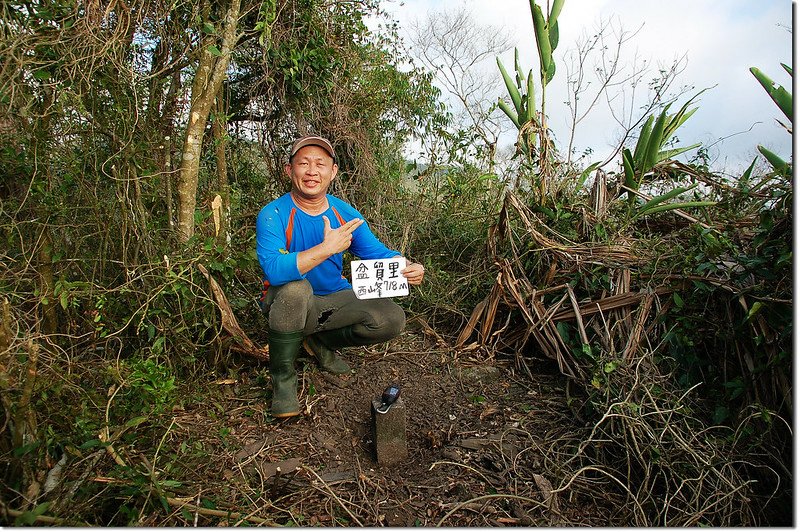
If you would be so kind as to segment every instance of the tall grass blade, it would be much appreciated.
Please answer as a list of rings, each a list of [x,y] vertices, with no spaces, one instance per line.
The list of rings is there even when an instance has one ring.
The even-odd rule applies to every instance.
[[[514,58],[515,64],[516,75],[517,87],[521,88],[526,78],[522,70],[519,59],[519,50],[515,46],[515,60]]]
[[[626,186],[632,189],[639,189],[635,179],[635,174],[634,161],[630,151],[626,147],[623,151],[623,166]],[[628,199],[632,201],[635,196],[631,192]]]
[[[590,173],[596,169],[601,163],[600,161],[593,163],[584,170],[580,175],[578,181],[578,187],[575,189],[582,187],[585,183]]]
[[[657,162],[664,161],[675,157],[680,154],[693,149],[700,147],[703,143],[696,143],[689,146],[677,148],[666,150],[659,152],[657,158]]]
[[[659,116],[654,125],[649,139],[642,166],[639,169],[640,173],[639,176],[640,178],[655,165],[658,153],[664,141],[664,130],[666,125],[667,115],[666,107]]]
[[[782,158],[766,148],[761,145],[757,146],[758,151],[762,154],[773,167],[775,171],[780,173],[784,173],[788,170],[789,164]]]
[[[518,115],[515,111],[511,109],[505,101],[499,98],[498,103],[499,108],[509,117],[518,129],[521,127]]]
[[[697,108],[690,110],[688,110],[689,105],[693,102],[703,93],[709,89],[703,89],[687,101],[676,114],[671,117],[670,121],[665,129],[665,139],[670,138],[677,128],[681,126],[684,123],[696,112]]]
[[[559,37],[558,22],[551,19],[548,23],[549,28],[548,29],[551,52],[556,49],[559,41]]]
[[[664,132],[664,139],[665,141],[672,137],[673,133],[691,117],[696,112],[698,108],[696,107],[687,111],[684,106],[678,113],[669,117],[669,121]]]
[[[791,121],[793,120],[793,102],[792,95],[781,86],[775,82],[756,67],[751,67],[750,71],[770,96],[787,118]]]
[[[745,171],[738,181],[743,182],[745,182],[750,180],[751,175],[756,163],[758,158],[756,157],[755,157],[748,168]]]
[[[508,74],[499,57],[496,60],[504,80],[507,90],[516,110],[517,114],[519,114],[522,108],[521,97],[520,93],[514,82]]]
[[[554,0],[549,16],[549,21],[556,21],[563,7],[565,0]]]
[[[527,80],[527,89],[526,116],[526,120],[528,121],[532,120],[535,116],[536,103],[535,98],[535,86],[532,68],[529,72]]]
[[[555,73],[556,68],[556,64],[555,61],[551,61],[545,74],[545,83],[549,83],[553,78]]]
[[[696,187],[698,185],[696,184],[686,187],[678,187],[662,195],[655,197],[648,201],[639,208],[639,212],[645,211],[652,207],[656,206],[664,202],[672,199],[679,195],[684,193]]]
[[[642,128],[631,160],[640,166],[643,164],[644,154],[649,141],[650,136],[654,119],[654,115],[650,115],[647,119],[642,127]]]
[[[550,43],[547,26],[540,7],[536,5],[535,0],[530,0],[533,17],[535,36],[540,59],[540,70],[542,79],[546,81],[546,74],[552,59],[552,50]]]
[[[643,216],[674,210],[692,208],[707,207],[716,205],[716,202],[710,201],[691,201],[693,202],[688,202],[669,204],[663,204],[648,209],[644,211],[640,209],[638,215]]]

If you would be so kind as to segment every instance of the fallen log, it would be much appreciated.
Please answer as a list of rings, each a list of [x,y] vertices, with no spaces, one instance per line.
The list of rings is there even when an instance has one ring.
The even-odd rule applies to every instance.
[[[269,360],[268,346],[262,347],[248,337],[248,335],[241,329],[224,292],[217,282],[202,264],[197,264],[197,267],[200,271],[209,281],[213,298],[221,313],[223,329],[231,336],[234,341],[233,349],[247,355],[252,356],[261,360]]]

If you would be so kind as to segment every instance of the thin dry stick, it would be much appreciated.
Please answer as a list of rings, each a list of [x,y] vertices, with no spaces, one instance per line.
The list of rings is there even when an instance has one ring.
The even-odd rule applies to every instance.
[[[526,497],[509,494],[489,494],[470,499],[459,503],[443,516],[436,526],[437,528],[442,526],[443,522],[452,515],[452,514],[468,505],[473,504],[477,501],[492,499],[511,499],[525,501],[541,507],[545,510],[549,510],[549,508],[542,502]]]
[[[167,497],[166,499],[169,504],[176,506],[201,515],[217,517],[240,520],[244,520],[258,524],[272,526],[278,526],[275,522],[270,520],[257,517],[250,515],[244,515],[238,512],[229,511],[204,508],[188,502],[179,499]]]
[[[224,292],[217,282],[204,266],[198,263],[196,266],[201,273],[208,279],[214,300],[221,313],[223,327],[232,337],[236,342],[238,349],[242,352],[262,360],[268,360],[268,346],[262,347],[258,345],[252,340],[248,336],[241,328],[232,310]]]
[[[121,434],[122,429],[115,434],[113,438],[110,436],[109,425],[110,420],[109,413],[111,404],[118,392],[122,389],[124,382],[123,384],[114,388],[110,398],[107,402],[105,413],[106,424],[99,434],[100,441],[106,444],[106,449],[118,465],[126,468],[127,465],[122,459],[113,447],[112,442],[116,440]]]
[[[173,417],[169,426],[163,435],[154,454],[151,471],[151,475],[155,476],[155,467],[158,457],[160,451],[168,435],[172,429],[176,422],[177,417]]]
[[[194,514],[193,525],[195,527],[197,527],[199,519],[199,515],[200,515],[199,511],[195,510]],[[200,500],[200,493],[199,491],[196,497],[196,504],[197,508],[199,508]]]
[[[64,526],[65,525],[75,525],[88,528],[92,526],[90,524],[83,522],[75,522],[68,519],[52,517],[43,515],[39,515],[34,517],[34,523],[42,523],[48,525]],[[2,508],[2,512],[7,514],[12,517],[19,517],[31,513],[6,508]]]
[[[644,299],[640,305],[639,312],[626,346],[623,353],[623,360],[630,360],[638,348],[641,341],[641,336],[655,296],[650,292]]]
[[[254,519],[261,519],[259,518],[254,518],[254,514],[258,512],[263,508],[257,508],[250,512],[250,513],[239,518],[236,523],[232,526],[236,527],[241,526],[242,522],[249,521]],[[270,524],[274,525],[274,523]]]
[[[309,472],[314,475],[319,482],[325,487],[325,491],[339,504],[357,525],[363,527],[364,525],[360,521],[347,507],[344,503],[341,498],[339,498],[324,480],[312,469],[306,466],[302,466],[303,469]],[[316,489],[320,489],[315,486],[311,485]]]
[[[573,474],[566,484],[552,491],[553,494],[559,493],[565,490],[582,474],[587,471],[595,471],[608,477],[624,489],[627,493],[634,504],[634,507],[639,511],[642,521],[639,523],[647,523],[646,513],[635,496],[630,490],[628,486],[609,472],[601,468],[593,466],[584,466]]]
[[[570,300],[570,301],[575,312],[575,316],[577,321],[580,334],[583,345],[588,345],[590,343],[585,329],[580,311],[579,311],[577,299],[573,290],[571,286],[566,285]]]
[[[429,471],[433,470],[437,465],[453,465],[465,468],[481,476],[487,484],[491,485],[491,481],[484,475],[478,470],[465,464],[456,462],[448,461],[437,461],[429,467]]]

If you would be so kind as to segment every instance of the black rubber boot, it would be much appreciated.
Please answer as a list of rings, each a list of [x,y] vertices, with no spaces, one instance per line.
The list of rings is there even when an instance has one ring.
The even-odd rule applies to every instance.
[[[272,409],[272,416],[276,418],[292,417],[300,414],[300,408],[297,396],[297,376],[294,364],[303,340],[303,335],[302,331],[285,332],[269,331],[269,340],[270,372],[273,388]]]

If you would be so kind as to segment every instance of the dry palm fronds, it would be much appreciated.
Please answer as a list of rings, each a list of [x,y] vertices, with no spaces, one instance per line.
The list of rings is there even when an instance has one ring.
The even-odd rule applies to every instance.
[[[592,209],[594,215],[600,217],[604,215],[607,209],[609,196],[607,185],[607,177],[605,172],[598,168],[595,175],[595,179],[590,194],[590,202]]]
[[[500,302],[504,301],[507,308],[517,310],[525,321],[525,330],[517,346],[518,352],[531,336],[542,354],[558,362],[561,372],[572,378],[578,378],[583,372],[555,326],[558,321],[576,320],[582,343],[590,343],[583,319],[592,315],[635,305],[643,301],[625,351],[630,356],[638,346],[655,297],[673,291],[668,287],[661,287],[653,291],[643,292],[628,292],[579,304],[572,288],[566,284],[544,290],[537,291],[526,278],[516,277],[510,261],[503,259],[496,263],[500,269],[496,282],[487,298],[477,305],[457,340],[456,347],[462,347],[480,323],[479,339],[487,344],[492,336],[492,328],[496,320]],[[545,304],[544,296],[562,290],[562,296],[549,306]]]
[[[641,262],[641,258],[631,252],[628,246],[617,244],[580,244],[568,241],[562,235],[557,235],[559,240],[547,237],[542,231],[554,232],[536,218],[527,206],[525,206],[513,192],[507,191],[495,233],[508,238],[510,234],[510,208],[516,212],[526,231],[526,237],[531,240],[531,249],[536,249],[542,252],[550,253],[567,262],[583,262],[604,265],[634,265]],[[490,251],[496,255],[496,244],[490,234]]]
[[[558,235],[554,235],[558,240],[545,235],[543,231],[549,231],[512,192],[507,192],[499,222],[490,235],[490,245],[498,272],[495,283],[486,298],[476,306],[456,342],[456,347],[463,347],[474,331],[478,329],[479,342],[485,345],[498,342],[500,331],[494,330],[501,301],[508,310],[508,320],[512,310],[520,313],[525,325],[521,331],[508,331],[506,342],[513,338],[515,350],[518,354],[531,338],[541,353],[557,362],[562,373],[574,379],[584,376],[585,372],[562,337],[556,325],[559,321],[574,320],[583,345],[591,344],[584,320],[594,314],[623,309],[637,305],[645,298],[649,304],[640,311],[635,330],[626,352],[632,353],[638,346],[654,297],[674,290],[664,286],[651,291],[632,292],[629,266],[641,260],[625,245],[575,244]],[[605,265],[617,271],[614,287],[616,294],[595,300],[579,302],[571,286],[564,284],[537,290],[527,275],[516,273],[524,269],[517,262],[499,256],[495,247],[500,235],[505,236],[516,257],[520,256],[511,233],[510,215],[512,211],[516,213],[525,231],[524,238],[531,241],[528,248],[555,257],[544,280],[549,282],[554,278],[558,262],[569,265],[587,263]],[[614,316],[616,321],[623,321],[622,334],[635,328],[628,311]],[[561,291],[554,303],[547,303],[545,297]]]
[[[584,317],[600,312],[604,312],[634,305],[653,294],[660,295],[673,292],[673,288],[664,286],[648,292],[628,292],[599,299],[581,304],[577,312],[573,309],[563,311],[553,316],[552,319],[558,321],[575,318],[577,314]]]
[[[583,389],[596,416],[591,433],[581,435],[573,453],[563,464],[561,485],[553,493],[600,484],[624,498],[629,522],[638,526],[746,525],[759,522],[756,486],[747,473],[760,467],[768,481],[780,485],[780,476],[757,460],[743,459],[739,443],[746,431],[723,426],[708,427],[689,404],[693,389],[684,390],[667,368],[661,366],[652,354],[664,348],[662,316],[675,305],[671,294],[686,287],[692,276],[667,274],[659,276],[665,284],[638,286],[632,270],[648,259],[635,253],[627,241],[617,244],[574,243],[549,227],[510,191],[506,195],[497,225],[490,232],[489,247],[498,275],[489,295],[475,309],[458,338],[457,347],[462,346],[476,330],[483,346],[512,346],[518,360],[532,344],[535,351],[557,362],[560,372]],[[585,285],[560,282],[552,286],[554,279],[574,279],[575,272],[590,272],[604,269],[609,286],[601,290],[578,292]],[[755,334],[769,341],[774,336],[761,315],[756,314],[749,323]],[[735,293],[746,316],[751,309],[737,288],[712,279],[706,281]],[[602,212],[601,191],[594,191],[594,213]],[[742,364],[753,370],[754,359],[743,349]],[[708,226],[678,210],[675,214],[704,227]],[[788,396],[791,386],[785,382],[775,388]]]

